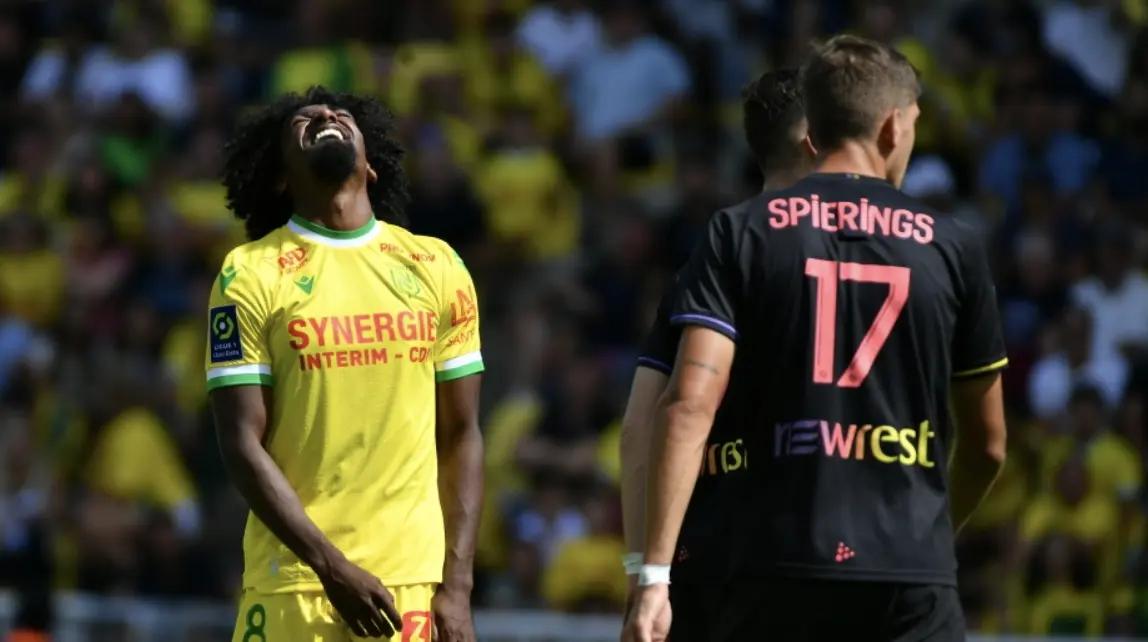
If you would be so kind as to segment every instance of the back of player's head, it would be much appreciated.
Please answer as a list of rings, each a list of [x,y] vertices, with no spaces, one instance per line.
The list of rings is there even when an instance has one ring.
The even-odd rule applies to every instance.
[[[748,144],[764,174],[792,168],[802,153],[801,144],[806,134],[805,108],[798,70],[784,69],[764,73],[745,87],[742,92],[743,102],[743,124]]]
[[[864,140],[875,137],[883,122],[892,110],[907,108],[916,102],[920,94],[920,85],[916,71],[902,54],[880,43],[851,35],[840,35],[832,38],[814,51],[802,70],[802,82],[811,139],[819,150],[832,150],[851,139]]]

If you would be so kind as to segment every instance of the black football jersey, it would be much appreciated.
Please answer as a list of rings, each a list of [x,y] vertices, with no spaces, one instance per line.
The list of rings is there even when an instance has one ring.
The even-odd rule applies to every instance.
[[[956,566],[947,493],[947,467],[954,432],[948,406],[951,379],[996,371],[1007,364],[992,280],[981,232],[970,222],[935,211],[881,180],[849,174],[813,174],[785,190],[768,192],[715,215],[675,290],[671,324],[704,326],[730,337],[737,345],[729,385],[713,431],[742,436],[748,483],[733,485],[704,509],[692,501],[682,533],[708,532],[720,539],[723,558],[705,563],[712,573],[953,584]]]

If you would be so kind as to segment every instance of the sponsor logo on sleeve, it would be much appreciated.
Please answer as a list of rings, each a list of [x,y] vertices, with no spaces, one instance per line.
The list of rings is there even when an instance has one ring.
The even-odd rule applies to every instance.
[[[211,308],[209,312],[210,357],[212,363],[235,361],[243,359],[243,352],[241,342],[241,334],[235,305],[229,305]]]
[[[478,311],[473,290],[468,291],[461,289],[456,289],[456,300],[451,303],[451,327],[467,324],[476,320],[478,315]]]

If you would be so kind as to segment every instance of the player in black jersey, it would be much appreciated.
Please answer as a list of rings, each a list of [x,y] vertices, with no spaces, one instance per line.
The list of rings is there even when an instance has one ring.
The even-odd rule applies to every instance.
[[[662,299],[653,325],[641,349],[622,425],[622,492],[625,539],[629,551],[624,562],[633,583],[641,566],[644,540],[645,492],[650,435],[655,404],[665,389],[677,349],[681,329],[670,324],[669,315],[674,293],[671,288]],[[815,154],[808,137],[800,85],[796,69],[765,72],[743,90],[743,121],[745,136],[764,178],[764,191],[787,187],[811,171]],[[721,492],[724,485],[741,481],[745,475],[746,453],[741,435],[714,432],[707,446],[701,473],[691,501],[699,505],[692,530],[688,524],[680,537],[681,549],[691,555],[676,567],[671,599],[675,609],[674,642],[703,639],[708,614],[703,605],[709,586],[689,581],[691,569],[705,569],[705,542],[715,539],[701,516],[710,495]]]
[[[664,639],[669,618],[668,571],[708,435],[728,423],[740,427],[751,462],[744,491],[721,496],[725,509],[711,514],[722,523],[724,559],[718,562],[710,640],[863,641],[963,640],[964,624],[955,589],[954,527],[963,524],[993,481],[1004,458],[1005,430],[999,372],[1007,363],[982,235],[967,222],[936,211],[898,191],[913,145],[919,87],[915,72],[903,57],[881,44],[841,35],[817,50],[802,72],[811,139],[820,152],[818,171],[785,190],[773,191],[715,216],[679,287],[670,321],[684,327],[671,379],[657,409],[647,508],[646,560],[625,635],[640,642]]]

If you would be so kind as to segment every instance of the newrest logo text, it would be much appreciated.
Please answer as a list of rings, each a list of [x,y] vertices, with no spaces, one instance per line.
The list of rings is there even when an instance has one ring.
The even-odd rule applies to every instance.
[[[930,455],[930,440],[936,434],[931,429],[928,421],[923,421],[917,426],[899,428],[891,425],[845,424],[823,420],[810,419],[776,424],[774,436],[774,455],[779,458],[786,457],[816,455],[841,459],[863,460],[871,459],[883,464],[918,465],[925,468],[933,468],[935,464]]]

